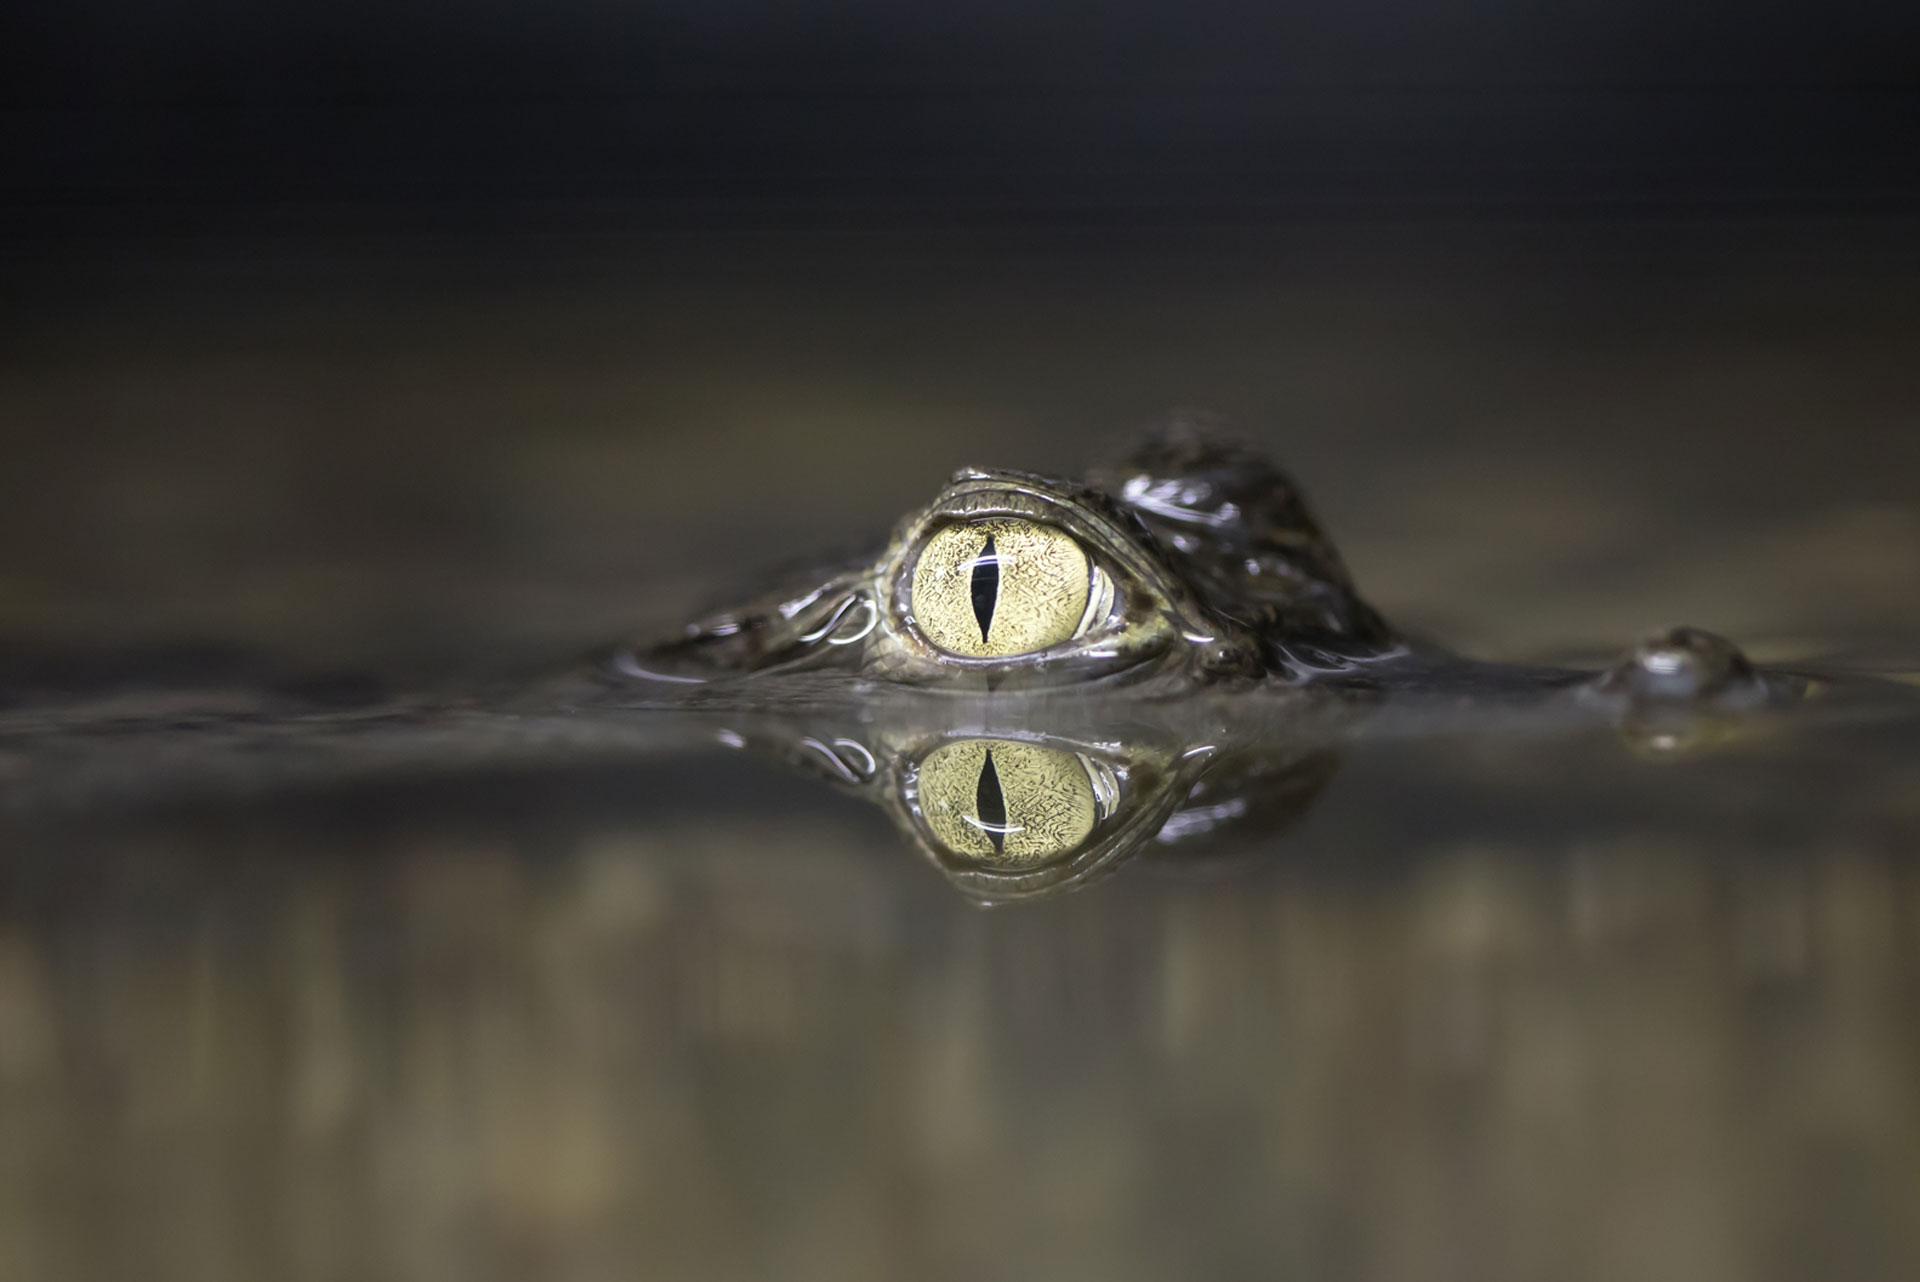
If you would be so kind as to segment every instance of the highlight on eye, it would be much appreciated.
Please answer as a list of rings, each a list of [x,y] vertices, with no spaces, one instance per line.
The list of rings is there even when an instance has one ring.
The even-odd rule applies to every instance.
[[[1115,798],[1117,787],[1110,770],[1077,753],[1015,741],[979,739],[948,743],[931,752],[918,766],[918,795],[921,812],[935,839],[950,852],[1001,866],[1034,864],[1071,852],[1084,843]]]
[[[933,644],[951,653],[969,657],[1008,657],[1037,651],[1079,635],[1112,604],[1112,582],[1094,566],[1073,536],[1055,527],[1011,517],[948,525],[933,535],[920,552],[912,580],[911,609],[920,629]]]

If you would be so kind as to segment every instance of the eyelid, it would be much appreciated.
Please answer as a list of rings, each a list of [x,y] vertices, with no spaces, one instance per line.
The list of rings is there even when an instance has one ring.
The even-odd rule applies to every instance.
[[[1094,555],[1089,554],[1090,586],[1087,606],[1073,634],[1074,640],[1083,637],[1111,616],[1118,596],[1118,590],[1113,577]]]

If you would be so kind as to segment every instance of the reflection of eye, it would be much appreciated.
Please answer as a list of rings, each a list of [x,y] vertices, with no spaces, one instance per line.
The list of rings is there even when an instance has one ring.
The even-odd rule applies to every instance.
[[[928,639],[944,650],[967,657],[1004,657],[1031,653],[1076,636],[1112,607],[1112,581],[1091,564],[1076,539],[1057,528],[1025,520],[1000,518],[944,527],[922,548],[912,578],[911,612]]]
[[[1078,754],[1026,743],[995,740],[970,740],[946,744],[925,757],[918,769],[920,809],[935,838],[951,852],[998,864],[1036,863],[1072,851],[1082,844],[1114,800],[1117,785],[1110,770]]]

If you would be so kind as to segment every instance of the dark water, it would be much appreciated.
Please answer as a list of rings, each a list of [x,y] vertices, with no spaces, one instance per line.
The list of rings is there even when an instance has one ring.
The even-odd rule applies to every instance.
[[[962,462],[1070,470],[1169,405],[1203,403],[1240,421],[1300,474],[1369,597],[1391,618],[1489,660],[1604,656],[1652,625],[1692,621],[1741,638],[1759,659],[1903,673],[1920,630],[1917,264],[1900,236],[1860,226],[1818,241],[1521,228],[1088,237],[701,237],[474,269],[391,250],[186,263],[75,289],[14,320],[0,379],[0,612],[9,695],[0,758],[0,1276],[32,1278],[1134,1277],[1896,1279],[1920,1260],[1920,730],[1893,693],[1671,753],[1593,719],[1517,725],[1449,717],[1330,733],[1290,765],[1301,803],[1193,846],[1156,842],[1078,891],[984,910],[833,768],[723,746],[728,717],[430,721],[395,740],[341,728],[383,699],[463,689],[682,615],[754,569],[885,526]],[[209,755],[210,726],[273,724],[297,707],[319,762],[250,740]],[[49,733],[48,708],[119,719],[109,762]]]

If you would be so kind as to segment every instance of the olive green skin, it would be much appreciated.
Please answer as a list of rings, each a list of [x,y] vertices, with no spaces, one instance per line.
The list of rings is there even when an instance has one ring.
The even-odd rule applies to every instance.
[[[1289,476],[1248,446],[1199,420],[1179,418],[1120,460],[1073,481],[1008,470],[964,469],[930,504],[902,519],[884,549],[835,568],[803,572],[778,589],[693,623],[664,644],[618,650],[601,675],[615,690],[718,685],[803,672],[837,673],[905,689],[976,693],[1108,689],[1167,694],[1311,685],[1367,698],[1384,690],[1476,700],[1580,688],[1589,699],[1618,704],[1750,706],[1802,693],[1794,678],[1757,671],[1732,643],[1699,629],[1679,628],[1649,637],[1606,673],[1475,663],[1405,641],[1359,596],[1341,559]],[[916,559],[929,538],[949,523],[1012,516],[1068,531],[1117,584],[1115,611],[1104,625],[1045,649],[1009,657],[973,658],[945,651],[928,640],[914,618],[912,587]]]

